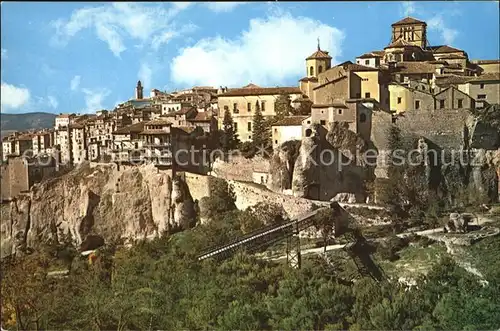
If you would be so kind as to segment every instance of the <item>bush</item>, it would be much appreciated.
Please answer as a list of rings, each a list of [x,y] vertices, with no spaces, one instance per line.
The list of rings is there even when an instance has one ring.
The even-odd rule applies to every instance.
[[[405,238],[400,238],[396,236],[393,236],[383,243],[377,247],[377,251],[382,259],[392,261],[398,260],[399,258],[398,252],[409,245],[409,240]]]

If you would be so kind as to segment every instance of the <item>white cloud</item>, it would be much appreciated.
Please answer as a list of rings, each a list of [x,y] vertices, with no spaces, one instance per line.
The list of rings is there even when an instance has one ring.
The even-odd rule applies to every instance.
[[[427,23],[429,30],[435,30],[439,32],[441,36],[441,38],[445,44],[452,44],[458,35],[458,31],[454,29],[447,27],[447,25],[444,21],[442,16],[440,15],[435,15],[435,16],[428,20]]]
[[[125,2],[119,3],[108,4],[98,7],[91,7],[79,9],[74,11],[68,20],[61,19],[51,22],[52,26],[57,30],[52,40],[53,45],[59,45],[63,46],[73,37],[82,30],[92,28],[95,32],[98,38],[106,43],[115,56],[120,57],[120,54],[127,49],[124,39],[129,38],[145,43],[151,40],[153,37],[171,32],[176,36],[175,32],[180,29],[172,22],[174,17],[181,11],[189,7],[189,5],[175,3],[168,8],[164,8],[163,4],[158,6],[154,6],[138,3]]]
[[[7,50],[3,48],[1,48],[1,58],[2,60],[6,60],[8,58],[7,54]]]
[[[85,113],[94,113],[99,110],[104,109],[103,102],[106,97],[112,92],[105,88],[99,89],[91,89],[83,88],[82,90],[85,95],[86,109],[82,111]]]
[[[1,103],[1,110],[2,112],[9,109],[17,109],[25,105],[29,102],[30,98],[30,92],[27,88],[23,87],[17,87],[13,85],[6,83],[2,81],[1,84],[1,93],[0,97]]]
[[[70,83],[70,88],[72,91],[76,91],[78,88],[80,84],[81,78],[81,76],[77,75],[75,76],[74,76]]]
[[[57,99],[53,96],[48,96],[48,102],[50,106],[54,109],[56,109],[58,107],[58,103]]]
[[[341,45],[344,38],[343,32],[336,28],[307,17],[292,17],[291,14],[279,12],[271,13],[266,19],[252,19],[248,30],[242,32],[238,38],[233,40],[225,39],[219,36],[200,40],[193,46],[181,50],[179,55],[172,60],[171,67],[171,79],[178,84],[193,85],[213,85],[243,86],[250,81],[259,85],[273,85],[282,84],[284,80],[296,77],[305,74],[304,69],[305,58],[316,50],[317,38],[321,39],[322,49],[329,50],[335,64],[340,53]]]
[[[140,81],[141,79],[142,86],[146,89],[150,88],[151,86],[152,74],[152,70],[150,66],[146,63],[142,62],[138,73],[138,77]]]
[[[212,11],[217,13],[224,12],[229,12],[241,5],[245,4],[245,2],[232,2],[226,1],[228,2],[209,2],[205,3],[205,6]]]
[[[406,1],[402,3],[402,6],[403,16],[412,16],[412,14],[416,13],[416,9],[415,4],[413,1]]]

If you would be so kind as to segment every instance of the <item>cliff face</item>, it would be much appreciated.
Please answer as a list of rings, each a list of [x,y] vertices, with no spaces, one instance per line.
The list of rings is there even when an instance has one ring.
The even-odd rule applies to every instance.
[[[356,152],[365,152],[367,145],[363,139],[348,129],[346,125],[334,123],[324,138],[316,129],[310,137],[304,137],[302,141],[292,147],[286,143],[279,147],[275,152],[270,163],[270,177],[268,188],[276,192],[284,192],[290,189],[294,196],[326,201],[333,199],[340,194],[350,193],[359,203],[364,201],[363,183],[370,175],[371,169],[356,160]]]
[[[178,178],[173,179],[166,173],[158,172],[153,165],[122,169],[118,170],[115,165],[101,165],[93,167],[86,162],[69,173],[34,186],[30,192],[23,195],[8,205],[4,205],[1,223],[2,245],[2,256],[14,253],[20,246],[35,247],[38,242],[49,240],[61,240],[63,236],[69,235],[75,245],[79,245],[90,235],[100,235],[107,241],[118,237],[130,239],[136,239],[160,235],[169,228],[184,228],[193,226],[196,215],[192,198],[186,185]]]

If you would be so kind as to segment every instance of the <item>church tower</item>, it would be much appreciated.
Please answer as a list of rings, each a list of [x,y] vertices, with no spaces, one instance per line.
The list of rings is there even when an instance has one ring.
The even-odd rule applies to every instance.
[[[328,52],[321,50],[320,46],[319,37],[318,39],[317,51],[307,58],[306,59],[306,70],[307,72],[306,77],[311,78],[316,77],[323,72],[331,68],[331,61],[332,57],[328,55]]]
[[[424,22],[411,17],[407,17],[391,25],[392,31],[391,44],[399,40],[402,40],[406,42],[410,45],[421,47],[423,49],[425,49],[427,45],[427,41],[426,30],[427,24]]]
[[[135,94],[135,98],[139,100],[143,99],[143,89],[140,79],[137,84]]]

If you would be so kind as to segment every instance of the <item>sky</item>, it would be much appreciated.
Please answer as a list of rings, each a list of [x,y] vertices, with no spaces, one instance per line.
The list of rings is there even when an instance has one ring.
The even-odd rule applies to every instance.
[[[39,111],[57,113],[93,113],[100,109],[113,109],[117,104],[133,98],[137,80],[141,80],[146,97],[153,88],[169,92],[194,86],[239,87],[252,83],[262,86],[297,86],[299,79],[306,75],[305,58],[316,50],[318,37],[322,49],[329,51],[334,64],[349,60],[354,61],[356,56],[370,51],[382,49],[390,43],[391,24],[407,16],[426,21],[428,25],[428,39],[431,45],[447,44],[465,50],[471,59],[499,59],[499,1],[470,1],[422,2],[402,1],[396,2],[167,2],[159,3],[105,2],[1,2],[1,113],[18,113]]]

